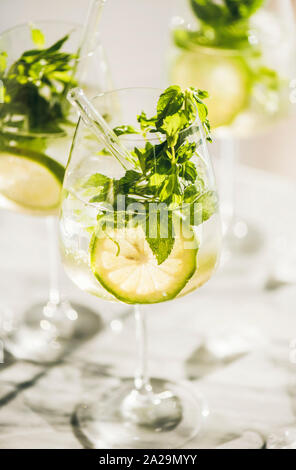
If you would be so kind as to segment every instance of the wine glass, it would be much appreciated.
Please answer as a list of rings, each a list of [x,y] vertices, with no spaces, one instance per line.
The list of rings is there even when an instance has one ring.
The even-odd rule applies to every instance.
[[[261,245],[262,237],[256,228],[237,216],[235,206],[236,199],[233,180],[241,140],[250,138],[260,133],[266,132],[279,121],[288,117],[291,110],[289,98],[289,83],[295,72],[295,30],[292,6],[290,0],[244,1],[239,2],[187,0],[177,0],[174,14],[171,25],[171,53],[169,75],[170,83],[179,83],[181,87],[194,86],[208,90],[210,96],[208,102],[209,116],[215,136],[219,138],[219,146],[221,174],[222,185],[232,189],[221,195],[221,204],[222,218],[225,225],[226,245],[229,250],[247,254],[257,250]]]
[[[3,102],[0,106],[0,206],[5,209],[43,218],[47,225],[48,235],[49,287],[49,297],[47,301],[33,305],[27,310],[21,322],[6,340],[7,347],[18,357],[30,358],[43,361],[52,360],[61,352],[62,342],[78,335],[78,329],[86,331],[96,329],[99,324],[99,317],[93,314],[88,308],[73,304],[62,297],[59,287],[58,276],[57,217],[63,178],[77,119],[75,113],[71,112],[66,97],[67,89],[76,83],[78,69],[87,92],[92,95],[111,87],[108,69],[100,39],[96,36],[91,50],[85,55],[79,55],[82,33],[82,27],[71,23],[59,21],[46,21],[33,24],[22,24],[2,33],[0,37],[0,76],[2,83]]]
[[[179,133],[178,145],[192,146],[193,151],[189,166],[199,195],[191,207],[182,205],[161,203],[154,193],[168,190],[168,183],[174,176],[174,160],[161,153],[167,144],[163,134],[141,131],[137,119],[140,115],[149,117],[155,115],[160,89],[130,88],[103,93],[92,99],[92,111],[87,120],[88,125],[80,118],[74,138],[64,180],[60,217],[60,245],[65,270],[74,283],[83,290],[107,301],[134,305],[140,366],[134,378],[126,378],[102,391],[98,390],[90,402],[77,407],[76,416],[82,435],[95,447],[120,448],[177,448],[197,434],[208,411],[190,389],[169,380],[149,377],[147,365],[147,330],[143,305],[168,301],[183,296],[200,287],[209,280],[216,268],[220,252],[221,236],[216,187],[204,132],[196,110],[196,120]],[[115,128],[126,155],[114,135],[108,140],[102,131],[100,116],[108,116],[108,127]],[[101,132],[102,139],[90,139],[91,129],[97,134]],[[200,221],[193,225],[192,210]],[[170,246],[172,230],[175,234],[173,247]],[[117,111],[109,116],[110,106]],[[195,191],[192,183],[187,191]],[[88,112],[81,105],[84,115]],[[165,229],[160,236],[160,227]],[[146,223],[149,219],[149,233]]]

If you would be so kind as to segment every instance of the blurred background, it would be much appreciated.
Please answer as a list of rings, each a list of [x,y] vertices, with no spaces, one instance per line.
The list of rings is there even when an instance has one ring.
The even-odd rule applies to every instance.
[[[102,41],[105,46],[112,75],[114,86],[119,88],[133,86],[149,86],[162,87],[166,85],[166,52],[168,44],[168,27],[172,12],[172,0],[107,0],[105,7],[101,24]],[[251,138],[241,144],[241,159],[243,163],[275,173],[291,180],[296,179],[296,161],[294,153],[294,147],[296,143],[296,116],[283,121],[266,133],[258,137]],[[86,18],[89,2],[85,0],[50,0],[1,0],[0,25],[0,31],[29,20],[55,19],[66,20],[80,23]],[[296,12],[296,0],[292,1]]]

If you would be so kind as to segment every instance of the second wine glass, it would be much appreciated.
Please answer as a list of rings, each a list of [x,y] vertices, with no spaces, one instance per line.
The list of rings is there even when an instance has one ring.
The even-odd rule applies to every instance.
[[[81,335],[89,323],[91,331],[100,324],[98,317],[88,309],[78,305],[73,305],[61,295],[58,276],[59,271],[56,220],[65,168],[77,119],[76,115],[72,112],[66,99],[67,90],[77,82],[76,73],[78,69],[84,71],[83,77],[86,90],[91,96],[111,86],[103,48],[97,35],[93,43],[94,49],[84,56],[79,54],[83,30],[80,26],[62,21],[47,21],[34,24],[19,25],[1,34],[0,39],[0,57],[2,58],[0,74],[4,90],[4,101],[0,109],[0,206],[6,209],[44,218],[47,224],[50,286],[48,301],[30,306],[5,343],[15,356],[42,361],[52,361],[61,351],[61,344],[75,336],[79,328]]]
[[[289,84],[295,73],[295,30],[293,10],[290,0],[267,0],[241,1],[234,5],[230,2],[210,0],[206,2],[198,0],[174,0],[175,9],[171,23],[171,38],[169,81],[184,87],[195,86],[209,91],[208,109],[214,135],[218,138],[221,167],[221,181],[227,189],[225,196],[221,191],[221,204],[222,218],[225,225],[226,245],[231,252],[250,254],[262,246],[262,236],[258,229],[238,216],[236,208],[237,191],[235,191],[236,171],[242,141],[268,131],[280,121],[287,118],[291,112],[290,93]]]

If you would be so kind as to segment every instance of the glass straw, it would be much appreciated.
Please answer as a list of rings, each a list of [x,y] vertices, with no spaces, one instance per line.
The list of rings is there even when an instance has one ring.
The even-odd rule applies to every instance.
[[[105,145],[120,163],[125,170],[132,167],[129,163],[131,164],[133,160],[131,155],[105,120],[88,99],[81,88],[77,87],[69,90],[67,97],[70,103],[77,109],[85,124],[97,137],[101,141],[103,141]]]
[[[107,0],[92,0],[90,4],[85,25],[83,29],[81,43],[78,52],[78,56],[83,58],[86,57],[95,49],[97,40],[98,26],[101,19],[103,8]],[[75,76],[78,83],[81,83],[86,69],[85,65],[86,61],[78,61],[77,66],[75,73]]]

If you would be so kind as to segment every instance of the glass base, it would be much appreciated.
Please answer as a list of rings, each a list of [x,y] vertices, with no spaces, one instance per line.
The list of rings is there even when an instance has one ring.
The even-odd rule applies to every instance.
[[[296,426],[292,426],[294,427],[288,427],[281,430],[277,432],[272,433],[268,438],[266,447],[269,449],[296,449]]]
[[[69,301],[62,301],[58,303],[49,302],[45,305],[41,303],[33,306],[25,313],[23,320],[5,341],[7,349],[17,358],[31,360],[38,362],[53,362],[69,351],[77,342],[85,340],[97,333],[102,328],[102,322],[99,316],[85,306],[74,304],[70,304]]]
[[[200,432],[204,419],[208,416],[209,412],[204,400],[185,386],[161,379],[151,379],[152,391],[143,393],[135,390],[133,378],[128,378],[109,386],[96,396],[96,401],[83,404],[77,407],[75,414],[75,433],[85,447],[92,448],[135,449],[155,449],[180,448]]]
[[[237,217],[231,224],[227,231],[225,235],[225,244],[226,252],[234,252],[240,254],[251,254],[256,252],[260,250],[263,244],[263,239],[262,235],[258,229],[244,220]]]

